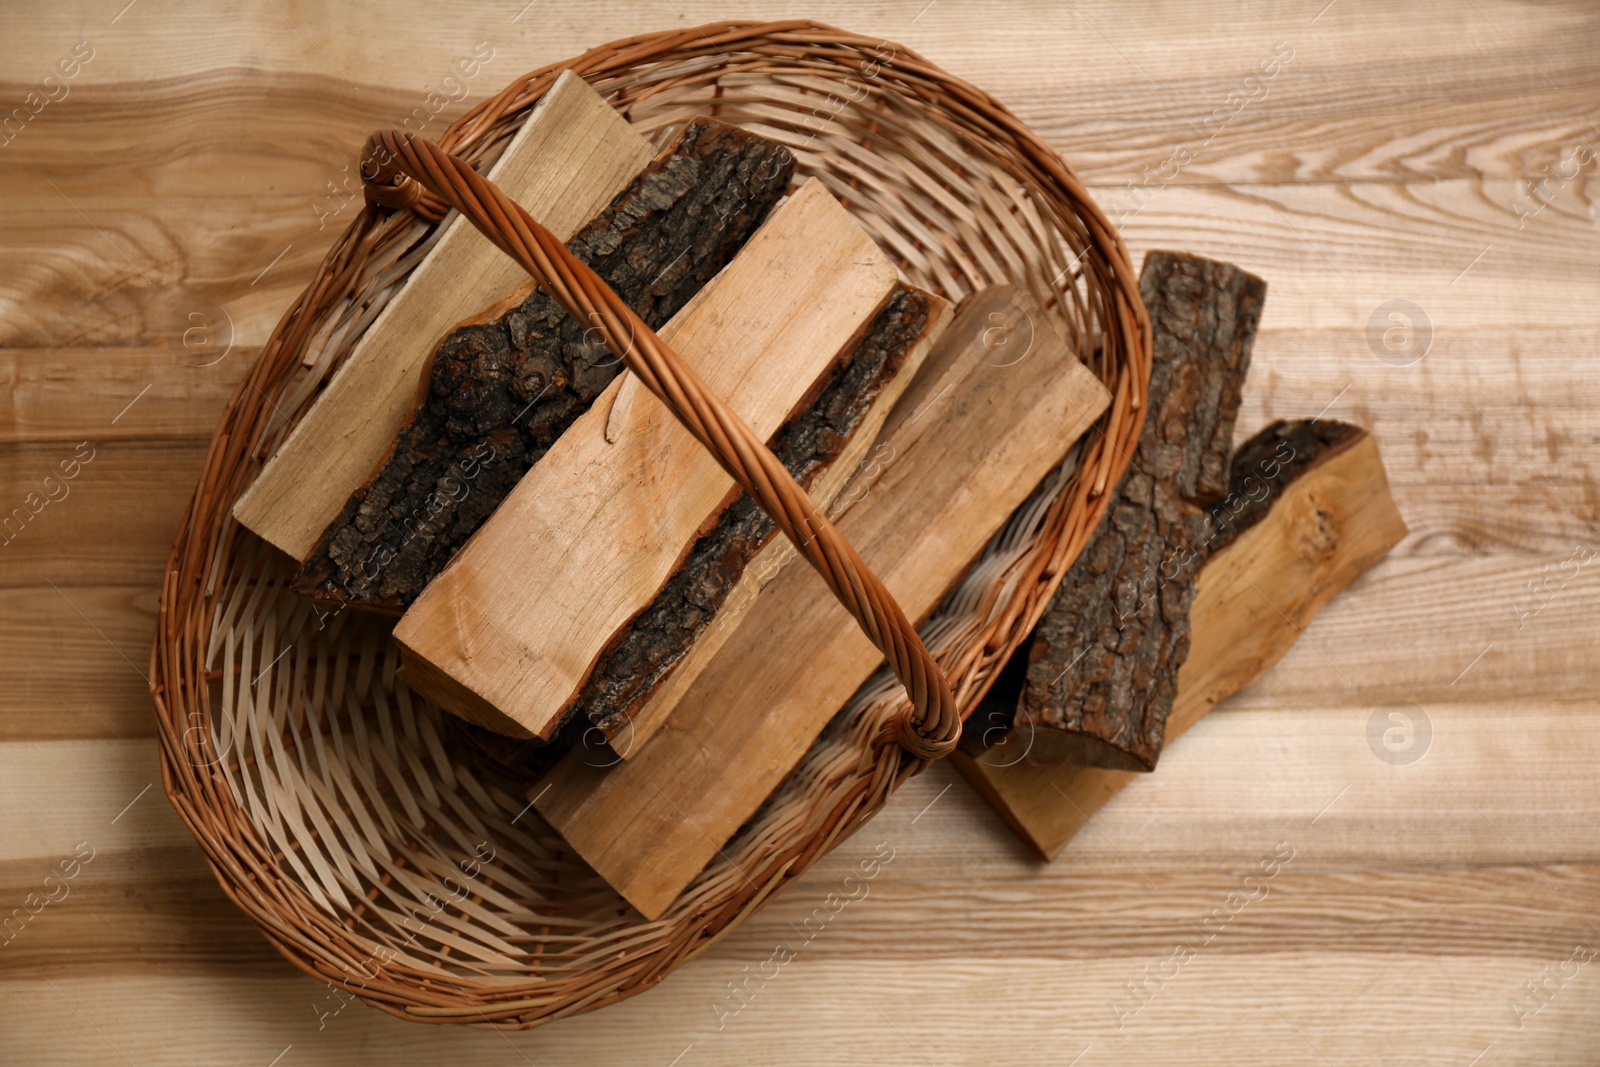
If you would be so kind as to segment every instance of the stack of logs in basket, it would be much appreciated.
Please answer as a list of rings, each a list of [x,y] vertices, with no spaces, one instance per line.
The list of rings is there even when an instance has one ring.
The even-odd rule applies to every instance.
[[[478,726],[540,744],[527,792],[537,812],[646,917],[657,917],[782,781],[837,712],[882,667],[883,657],[772,523],[586,323],[576,321],[460,219],[450,224],[234,509],[243,524],[299,561],[298,591],[327,605],[393,614],[407,685]],[[1061,337],[1028,289],[1009,285],[974,292],[959,305],[900,281],[893,258],[816,178],[796,185],[790,153],[756,134],[703,117],[679,124],[651,145],[571,73],[563,75],[495,165],[494,181],[567,244],[747,422],[854,546],[913,621],[927,617],[1036,488],[1070,466],[1110,399],[1092,372],[1095,336]],[[1357,427],[1315,420],[1271,425],[1233,452],[1234,423],[1266,286],[1243,270],[1189,256],[1151,253],[1141,281],[1155,336],[1142,439],[1099,529],[1064,579],[1044,619],[971,717],[956,758],[965,776],[1047,858],[1132,775],[1153,769],[1164,744],[1279,657],[1321,606],[1403,535],[1373,442]]]

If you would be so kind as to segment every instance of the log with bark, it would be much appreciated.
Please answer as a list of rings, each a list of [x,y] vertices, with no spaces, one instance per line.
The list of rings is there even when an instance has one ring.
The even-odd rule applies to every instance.
[[[721,641],[701,640],[759,555],[775,543],[776,524],[742,491],[717,519],[715,526],[696,541],[685,563],[648,606],[615,636],[574,701],[614,752],[625,758],[637,751],[666,718],[668,703],[655,699],[681,668],[689,680]],[[861,340],[852,347],[814,402],[775,435],[769,446],[820,508],[827,510],[877,435],[885,417],[949,319],[950,309],[946,300],[900,282]]]
[[[603,770],[576,752],[529,790],[537,809],[583,858],[647,917],[658,916],[793,768],[828,722],[884,660],[817,576],[799,563],[784,568],[737,613],[731,633],[671,711],[665,727],[624,762]],[[850,505],[835,521],[912,619],[924,618],[965,572],[990,538],[1108,405],[1109,396],[1023,290],[1007,285],[974,295],[926,360],[928,374],[918,378],[885,423],[880,461],[841,494]],[[996,323],[1029,318],[1035,339],[1028,357],[999,366],[989,359]]]
[[[572,710],[598,660],[686,561],[695,542],[735,497],[733,480],[658,400],[629,375],[609,385],[598,401],[562,435],[402,618],[394,633],[406,653],[401,677],[449,709],[502,732],[548,739]],[[895,266],[844,208],[814,178],[780,206],[734,261],[661,331],[664,338],[761,438],[770,438],[790,417],[809,408],[846,352],[867,331],[896,288]]]
[[[1379,561],[1408,531],[1392,500],[1376,441],[1357,427],[1329,420],[1274,423],[1246,443],[1233,457],[1230,493],[1209,511],[1218,538],[1198,575],[1191,615],[1192,645],[1177,677],[1177,695],[1166,723],[1165,744],[1170,745],[1213,707],[1257,678],[1279,660],[1331,598]],[[1079,829],[1139,773],[1098,767],[1041,765],[1025,758],[1038,732],[1023,723],[1007,724],[1004,713],[1015,709],[1022,679],[1003,670],[985,703],[968,722],[961,750],[951,757],[962,774],[1034,851],[1047,860],[1055,857]]]
[[[447,224],[429,252],[368,327],[348,357],[233,507],[235,518],[297,561],[305,561],[355,490],[368,479],[398,435],[414,406],[419,376],[442,336],[455,324],[515,290],[527,280],[526,272],[461,217]],[[578,75],[564,70],[489,171],[488,176],[555,234],[568,238],[625,188],[654,155],[651,145]]]
[[[623,369],[597,332],[569,317],[553,298],[531,283],[453,330],[438,347],[425,376],[421,403],[372,478],[349,499],[294,581],[295,590],[318,599],[396,613],[408,607],[533,466]],[[794,166],[788,151],[773,141],[712,120],[696,119],[600,214],[566,243],[653,329],[661,329],[743,246],[787,188]]]
[[[1153,251],[1146,256],[1140,287],[1151,317],[1154,342],[1148,413],[1137,449],[1101,524],[1064,579],[1035,632],[1017,717],[1033,729],[1035,762],[1085,764],[1132,770],[1150,770],[1159,756],[1180,666],[1187,651],[1194,576],[1204,557],[1209,534],[1201,507],[1220,499],[1227,490],[1228,454],[1266,284],[1234,266],[1188,255]]]

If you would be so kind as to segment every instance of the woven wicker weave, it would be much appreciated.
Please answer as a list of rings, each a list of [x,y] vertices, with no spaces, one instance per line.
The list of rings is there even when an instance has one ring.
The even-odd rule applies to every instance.
[[[167,794],[206,852],[222,886],[293,963],[391,1013],[420,1020],[522,1028],[603,1006],[649,987],[706,947],[870,816],[926,759],[901,747],[905,692],[887,671],[863,688],[765,805],[659,921],[645,922],[526,807],[523,751],[442,713],[397,682],[392,622],[347,613],[331,615],[288,592],[292,565],[230,519],[232,504],[442,229],[417,209],[367,208],[330,251],[316,280],[289,310],[227,408],[169,560],[151,672]],[[890,253],[908,280],[953,299],[1006,279],[1029,287],[1066,337],[1100,339],[1093,366],[1114,396],[1106,417],[996,536],[977,565],[920,630],[962,710],[973,707],[997,666],[1025,635],[1096,522],[1141,428],[1150,332],[1122,243],[1059,158],[995,101],[895,44],[806,22],[719,25],[630,38],[530,73],[462,118],[440,139],[441,148],[485,170],[563,67],[577,71],[643,132],[709,113],[790,145],[801,176],[817,175]]]

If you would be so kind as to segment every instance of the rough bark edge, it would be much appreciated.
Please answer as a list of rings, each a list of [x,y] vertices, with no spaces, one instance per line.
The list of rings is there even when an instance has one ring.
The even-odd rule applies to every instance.
[[[1351,446],[1365,434],[1359,426],[1334,420],[1278,420],[1261,430],[1238,449],[1232,458],[1228,496],[1208,510],[1211,535],[1206,547],[1208,555],[1221,551],[1263,518],[1292,481]]]
[[[1210,539],[1207,521],[1198,506],[1226,496],[1229,448],[1265,291],[1264,281],[1230,265],[1181,254],[1153,252],[1146,258],[1140,286],[1152,319],[1154,341],[1149,413],[1133,459],[1098,530],[1063,581],[1034,635],[1018,715],[1037,729],[1033,755],[1040,762],[1080,763],[1129,770],[1152,770],[1163,744],[1166,717],[1176,694],[1176,676],[1188,649],[1188,611],[1193,598],[1193,581]]]

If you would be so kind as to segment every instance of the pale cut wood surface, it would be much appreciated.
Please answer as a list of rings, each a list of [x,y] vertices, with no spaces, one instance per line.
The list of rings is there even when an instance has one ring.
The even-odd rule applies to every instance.
[[[531,469],[491,517],[407,611],[393,633],[405,652],[402,678],[452,711],[502,732],[549,738],[612,636],[651,601],[735,483],[662,402],[641,388],[629,388],[631,373],[614,381]],[[762,440],[773,434],[886,300],[896,280],[895,266],[819,181],[812,179],[780,205],[723,271],[661,330],[662,337]]]
[[[830,719],[884,660],[844,608],[809,567],[787,567],[740,610],[733,630],[648,744],[623,764],[601,768],[575,750],[528,792],[537,810],[593,868],[648,918],[657,918],[791,771]],[[1006,284],[981,291],[964,305],[927,358],[928,383],[909,390],[887,421],[882,436],[891,456],[878,469],[864,469],[843,491],[851,505],[835,523],[913,622],[924,618],[965,571],[987,541],[1109,403],[1109,395],[1045,318],[1028,291]],[[1032,345],[1023,357],[1002,366],[991,362],[993,330],[1020,331],[1024,322],[1032,328]]]
[[[411,413],[422,373],[439,340],[456,324],[524,285],[527,273],[461,217],[455,218],[417,269],[371,325],[311,409],[295,427],[233,509],[240,522],[297,560],[305,560],[352,493],[368,479]],[[487,174],[490,179],[563,241],[601,211],[649,161],[652,149],[582,79],[568,71],[561,75]]]
[[[1589,938],[1600,903],[1599,585],[1588,566],[1520,627],[1513,609],[1527,584],[1597,537],[1600,397],[1600,184],[1590,163],[1524,221],[1511,206],[1583,143],[1594,147],[1600,16],[1581,3],[1464,2],[1103,3],[742,3],[543,0],[440,7],[414,0],[374,8],[318,2],[216,8],[141,0],[136,5],[66,2],[9,13],[0,42],[0,101],[8,110],[80,39],[97,49],[70,87],[0,153],[0,505],[13,506],[76,441],[93,440],[98,457],[0,558],[0,895],[14,907],[79,840],[102,849],[71,890],[0,953],[0,1050],[15,1063],[254,1064],[548,1064],[946,1063],[1248,1065],[1591,1065],[1600,1036],[1600,973],[1587,966],[1519,1029],[1506,1003]],[[875,821],[734,933],[649,995],[523,1036],[415,1026],[354,1006],[318,1023],[331,995],[280,962],[221,892],[160,791],[144,679],[160,571],[222,403],[349,213],[333,190],[369,132],[401,123],[480,40],[497,52],[467,89],[478,100],[523,71],[617,37],[731,16],[810,17],[898,41],[996,95],[1056,147],[1107,205],[1187,142],[1197,157],[1123,226],[1135,263],[1149,247],[1184,248],[1259,272],[1271,286],[1238,429],[1323,411],[1373,431],[1412,536],[1325,609],[1278,665],[1201,722],[1048,866],[1038,864],[948,767],[913,780]],[[1105,1003],[1238,886],[1233,874],[1285,839],[1301,850],[1273,887],[1121,1030]],[[713,1008],[886,840],[897,858],[721,1030]],[[1376,306],[1396,297],[1422,305],[1435,331],[1427,357],[1405,368],[1376,360],[1364,330]],[[1377,761],[1364,734],[1375,706],[1415,700],[1432,720],[1433,747],[1409,768]],[[1279,40],[1294,59],[1219,130],[1196,131]],[[183,346],[197,313],[215,349]],[[453,103],[424,128],[436,133],[462,108]]]
[[[1294,644],[1327,601],[1371,567],[1406,536],[1407,529],[1391,498],[1376,440],[1368,434],[1295,479],[1274,502],[1268,514],[1203,564],[1191,613],[1192,643],[1178,674],[1178,689],[1166,726],[1166,744],[1174,743],[1216,705],[1267,671]],[[1054,859],[1112,797],[1141,778],[1141,773],[1093,766],[1067,766],[1031,760],[1034,727],[1024,722],[981,758],[952,754],[953,764],[1016,833],[1044,859]]]
[[[724,606],[695,640],[656,691],[650,695],[610,747],[623,760],[643,750],[646,743],[665,722],[693,682],[735,630],[745,599],[766,586],[783,568],[799,561],[794,544],[779,534],[750,560]],[[836,518],[850,501],[838,499],[847,484],[863,470],[875,468],[881,455],[879,437],[898,402],[914,384],[930,350],[954,316],[952,304],[930,293],[923,294],[932,306],[922,334],[910,345],[899,372],[886,384],[835,461],[819,474],[807,494],[830,519]]]

